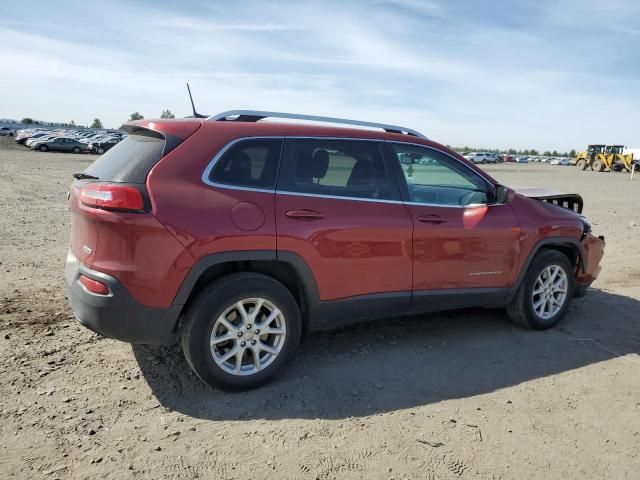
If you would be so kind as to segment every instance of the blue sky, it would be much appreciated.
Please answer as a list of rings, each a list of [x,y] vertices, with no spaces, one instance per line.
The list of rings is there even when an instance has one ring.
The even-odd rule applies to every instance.
[[[0,117],[18,118],[29,116],[43,120],[88,123],[97,116],[108,126],[118,126],[135,110],[151,119],[168,107],[179,117],[191,114],[184,83],[189,80],[200,112],[211,114],[238,107],[346,117],[410,126],[441,142],[459,146],[465,145],[548,149],[581,149],[588,143],[619,143],[640,148],[640,3],[636,0],[580,1],[496,1],[382,0],[342,2],[235,1],[231,2],[150,1],[146,2],[3,2],[0,20]]]

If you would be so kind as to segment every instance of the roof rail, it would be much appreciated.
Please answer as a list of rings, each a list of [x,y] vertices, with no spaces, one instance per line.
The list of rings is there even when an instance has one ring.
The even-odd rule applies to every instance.
[[[427,138],[422,134],[415,130],[400,126],[377,123],[339,118],[277,112],[246,110],[231,110],[208,117],[205,121],[233,121],[256,122],[265,118],[279,118],[310,121],[341,124],[383,129],[387,132],[405,134],[418,137]],[[237,117],[232,119],[228,117]]]

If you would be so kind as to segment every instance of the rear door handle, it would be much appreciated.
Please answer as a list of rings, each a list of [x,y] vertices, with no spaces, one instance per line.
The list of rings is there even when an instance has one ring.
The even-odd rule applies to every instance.
[[[419,217],[418,215],[418,220],[423,223],[434,224],[439,224],[446,223],[447,220],[437,215],[420,215]]]
[[[308,220],[320,219],[325,218],[323,214],[319,212],[311,210],[304,209],[302,210],[290,210],[285,213],[287,217],[295,219]]]

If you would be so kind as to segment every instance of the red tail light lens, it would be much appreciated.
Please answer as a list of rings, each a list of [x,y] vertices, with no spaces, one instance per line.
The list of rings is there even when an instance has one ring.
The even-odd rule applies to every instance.
[[[93,293],[103,295],[109,295],[109,290],[108,286],[98,281],[89,278],[83,275],[79,275],[78,280],[87,290]]]
[[[131,186],[115,184],[107,184],[89,183],[82,188],[80,192],[80,200],[82,204],[90,207],[110,210],[114,210],[134,212],[144,212],[144,199],[141,191],[135,187]]]

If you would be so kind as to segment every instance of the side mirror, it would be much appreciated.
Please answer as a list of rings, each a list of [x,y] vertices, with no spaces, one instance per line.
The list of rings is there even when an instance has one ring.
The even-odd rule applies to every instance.
[[[502,204],[509,203],[509,188],[499,184],[494,187],[493,192],[493,199],[495,203]]]

